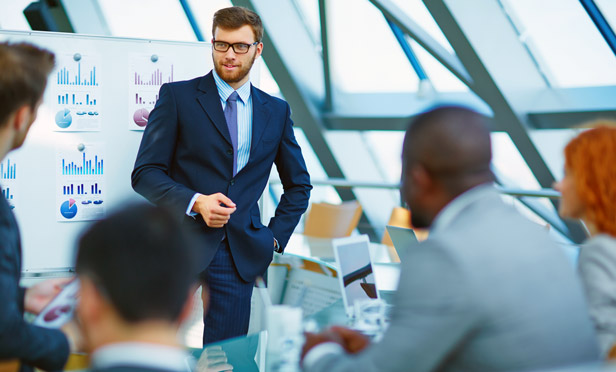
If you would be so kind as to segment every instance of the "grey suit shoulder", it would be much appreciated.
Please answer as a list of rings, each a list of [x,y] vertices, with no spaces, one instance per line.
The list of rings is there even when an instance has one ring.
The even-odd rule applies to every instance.
[[[589,239],[581,248],[578,263],[578,269],[589,305],[590,314],[596,329],[600,347],[603,355],[607,354],[612,346],[616,343],[616,238],[602,234]]]
[[[558,246],[551,240],[543,228],[529,221],[503,202],[496,190],[488,187],[470,204],[464,207],[447,226],[410,251],[403,266],[390,327],[382,340],[359,355],[328,355],[314,365],[314,370],[343,371],[515,371],[547,368],[598,360],[599,353],[580,285],[573,268]]]

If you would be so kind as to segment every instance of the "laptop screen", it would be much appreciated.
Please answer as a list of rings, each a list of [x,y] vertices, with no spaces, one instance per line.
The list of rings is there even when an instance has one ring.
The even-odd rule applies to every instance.
[[[387,225],[386,228],[389,234],[395,249],[400,261],[404,261],[406,258],[409,249],[414,245],[418,243],[416,236],[413,230],[411,229]]]
[[[369,239],[367,235],[333,239],[333,245],[338,271],[339,282],[345,308],[348,315],[352,314],[354,303],[358,300],[374,298],[378,298],[378,292],[376,289],[375,278],[372,267],[369,246]]]

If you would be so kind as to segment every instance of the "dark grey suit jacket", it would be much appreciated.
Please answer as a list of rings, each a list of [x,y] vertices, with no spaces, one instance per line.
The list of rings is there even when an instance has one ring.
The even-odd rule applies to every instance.
[[[21,247],[18,227],[12,212],[5,198],[0,195],[0,360],[19,359],[21,363],[21,371],[31,371],[33,366],[46,370],[61,370],[65,365],[69,352],[68,342],[63,333],[58,330],[47,329],[31,325],[24,321],[24,289],[19,286],[21,271]]]
[[[496,190],[489,186],[481,186],[473,190],[472,202],[462,207],[449,223],[423,243],[410,249],[402,269],[390,326],[381,342],[373,345],[359,355],[330,354],[319,359],[309,371],[519,371],[546,368],[595,360],[600,356],[580,284],[575,275],[574,269],[561,250],[549,237],[545,229],[529,221],[503,202]]]

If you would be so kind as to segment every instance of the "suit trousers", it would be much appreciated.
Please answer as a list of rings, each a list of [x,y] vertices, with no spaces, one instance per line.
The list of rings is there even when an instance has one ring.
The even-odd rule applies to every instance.
[[[200,274],[200,278],[209,290],[209,303],[204,305],[204,323],[203,346],[212,343],[235,337],[247,335],[250,316],[251,298],[255,281],[245,282],[240,276],[234,263],[230,250],[228,241],[225,237],[221,242],[215,255],[208,267]]]

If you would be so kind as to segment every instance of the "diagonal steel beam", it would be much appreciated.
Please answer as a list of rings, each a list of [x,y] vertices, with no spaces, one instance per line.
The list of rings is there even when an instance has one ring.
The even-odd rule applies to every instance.
[[[323,63],[324,82],[325,92],[323,107],[323,111],[328,112],[332,110],[333,106],[332,86],[329,56],[329,49],[327,17],[326,0],[319,0],[319,5],[321,36],[321,51]]]
[[[483,61],[467,36],[451,10],[444,0],[423,0],[425,4],[458,56],[474,82],[472,90],[492,108],[494,115],[494,122],[501,130],[505,130],[509,135],[542,188],[550,188],[555,180],[550,170],[529,136],[526,128],[531,126],[527,124],[527,117],[515,111],[505,96]],[[579,242],[585,239],[585,233],[579,224],[567,223],[572,240]],[[483,0],[477,0],[474,4],[480,4]]]
[[[412,38],[467,86],[471,87],[473,83],[472,79],[461,62],[456,55],[452,54],[420,26],[415,22],[391,0],[370,0],[370,2],[378,8],[388,20],[392,22]]]
[[[285,25],[291,26],[288,22],[277,15],[276,10],[280,6],[279,2],[247,0],[232,0],[233,5],[245,7],[259,13],[264,22],[264,31],[263,42],[265,46],[262,55],[281,90],[285,98],[292,108],[292,116],[295,123],[302,128],[309,142],[319,159],[326,173],[329,178],[345,178],[344,174],[328,144],[324,135],[326,128],[321,118],[321,108],[315,103],[314,99],[304,86],[300,84],[287,65],[279,50],[284,48],[276,44],[268,31],[268,14],[275,16],[278,21],[286,22]],[[360,220],[360,231],[367,234],[373,239],[377,239],[375,232],[364,213]],[[342,201],[358,200],[355,194],[351,189],[335,188]],[[307,53],[315,48],[306,47],[300,49]],[[298,27],[293,31],[306,32]],[[259,8],[254,4],[259,2]]]

